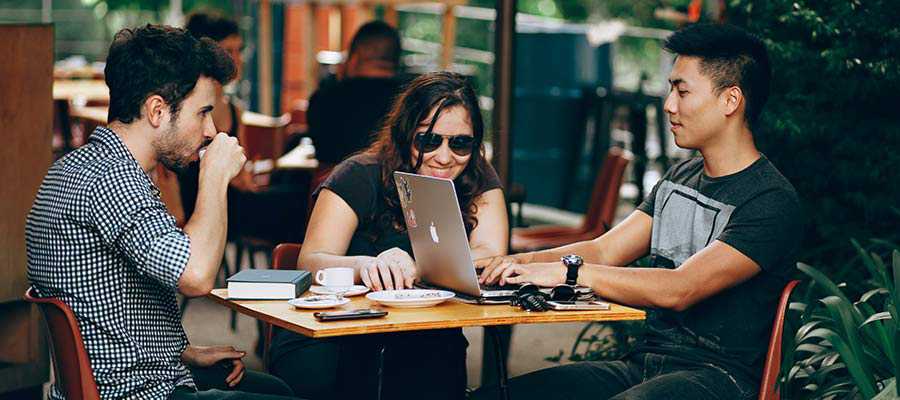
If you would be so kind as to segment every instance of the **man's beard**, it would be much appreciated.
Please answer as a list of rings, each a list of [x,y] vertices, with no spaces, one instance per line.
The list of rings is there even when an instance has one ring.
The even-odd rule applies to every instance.
[[[175,172],[180,172],[186,169],[191,162],[191,156],[185,156],[189,145],[178,141],[178,136],[174,120],[168,130],[153,144],[157,151],[157,161],[167,168]]]

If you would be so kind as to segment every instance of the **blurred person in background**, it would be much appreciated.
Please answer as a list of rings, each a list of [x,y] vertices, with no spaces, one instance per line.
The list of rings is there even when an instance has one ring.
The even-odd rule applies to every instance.
[[[325,80],[310,98],[307,116],[310,136],[316,148],[316,156],[323,170],[328,170],[353,154],[366,148],[372,141],[400,88],[401,82],[397,76],[400,65],[401,46],[399,34],[393,27],[381,21],[371,21],[361,26],[352,39],[347,60],[340,66],[336,79]]]
[[[242,68],[242,60],[241,51],[243,44],[238,25],[234,21],[213,13],[195,13],[189,17],[185,29],[197,39],[208,38],[212,40],[230,56],[235,66],[235,74],[232,82],[240,80]],[[241,115],[243,111],[230,96],[226,95],[223,87],[219,86],[216,90],[216,103],[212,113],[213,121],[216,129],[238,139],[240,143],[244,142],[242,138]],[[199,162],[194,162],[178,173],[179,188],[184,209],[185,218],[189,218],[193,211],[197,195],[199,171]],[[243,171],[229,184],[229,195],[232,205],[232,212],[238,208],[235,191],[256,191],[260,189],[254,182],[249,172]],[[237,222],[237,218],[232,218],[232,225]]]
[[[293,181],[294,176],[273,177],[268,185],[256,184],[250,171],[245,169],[229,184],[229,238],[245,235],[273,242],[296,242],[302,239],[304,224],[293,223],[306,215],[308,191],[308,184],[306,180]],[[196,12],[189,17],[185,28],[195,37],[213,39],[232,59],[236,66],[235,82],[240,80],[242,68],[242,54],[243,44],[237,22],[212,12]],[[216,128],[238,138],[240,143],[248,143],[247,130],[242,126],[241,117],[244,111],[233,97],[226,94],[222,87],[216,92],[217,104],[213,112],[213,118]],[[198,164],[194,163],[178,176],[186,216],[190,216],[197,191]],[[237,260],[236,270],[240,269],[241,260]],[[256,352],[262,352],[259,344]]]

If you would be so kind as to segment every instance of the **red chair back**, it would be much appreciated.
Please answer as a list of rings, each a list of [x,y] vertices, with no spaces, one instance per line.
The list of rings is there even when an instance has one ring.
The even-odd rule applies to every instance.
[[[54,363],[56,384],[68,400],[100,400],[99,394],[76,318],[73,312],[67,305],[57,298],[40,298],[34,297],[34,289],[29,287],[24,296],[24,300],[37,304],[45,318],[50,332],[51,347]]]
[[[281,156],[283,152],[285,128],[290,122],[290,118],[289,114],[285,114],[279,117],[273,117],[245,111],[241,117],[241,121],[244,130],[243,135],[240,139],[248,160],[253,161],[267,160],[269,159],[274,160]]]
[[[286,129],[288,134],[299,134],[306,133],[308,129],[307,120],[308,101],[304,99],[298,99],[293,104],[290,110],[291,122]]]
[[[776,386],[778,375],[780,371],[781,358],[782,338],[785,317],[790,295],[799,282],[798,280],[793,280],[788,283],[783,290],[779,301],[773,325],[772,332],[763,371],[762,380],[759,392],[758,400],[780,400],[780,395],[779,390]]]
[[[272,269],[296,269],[301,248],[301,244],[297,243],[282,243],[277,245],[273,251],[273,264]]]
[[[298,260],[301,248],[301,243],[281,243],[276,246],[273,251],[272,258],[273,264],[271,269],[296,269],[298,264]],[[269,349],[272,338],[272,325],[266,322],[264,325],[264,354],[263,352],[264,365],[267,369],[269,361]]]
[[[632,158],[630,153],[620,148],[611,147],[595,180],[589,204],[582,227],[583,232],[589,232],[596,237],[606,232],[613,224],[619,197],[619,192],[623,179],[625,170]]]

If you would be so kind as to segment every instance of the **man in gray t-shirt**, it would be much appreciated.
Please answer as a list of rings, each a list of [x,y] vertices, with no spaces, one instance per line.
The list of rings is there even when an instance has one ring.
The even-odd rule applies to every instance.
[[[671,88],[664,105],[672,126],[671,131],[678,146],[699,151],[701,157],[684,161],[669,170],[641,205],[621,223],[599,238],[543,251],[475,261],[483,268],[482,282],[534,283],[546,287],[565,283],[589,286],[602,298],[647,309],[648,334],[635,350],[619,360],[608,362],[584,362],[538,371],[513,379],[509,387],[514,398],[667,399],[747,399],[756,397],[767,340],[780,292],[787,281],[801,233],[801,210],[795,189],[755,147],[752,129],[769,94],[770,66],[763,41],[731,25],[698,25],[687,26],[667,39],[666,48],[678,55],[669,78]],[[638,259],[650,255],[650,267],[628,267]],[[475,398],[491,398],[494,388],[476,391]]]

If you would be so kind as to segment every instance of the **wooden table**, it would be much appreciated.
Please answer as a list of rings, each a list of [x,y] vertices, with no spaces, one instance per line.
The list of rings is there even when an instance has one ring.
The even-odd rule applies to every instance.
[[[362,296],[353,297],[351,302],[335,309],[382,308],[390,313],[384,318],[326,322],[322,324],[313,317],[315,310],[304,310],[293,307],[284,300],[268,300],[260,301],[227,299],[227,289],[214,289],[208,297],[218,303],[247,315],[306,336],[316,338],[353,335],[465,327],[539,323],[644,320],[644,311],[612,303],[610,310],[592,311],[568,311],[530,312],[506,305],[474,305],[451,300],[434,307],[424,308],[405,308],[382,307]]]
[[[53,84],[53,96],[54,100],[66,100],[71,101],[75,99],[83,99],[85,102],[94,100],[97,101],[109,101],[109,89],[104,80],[86,80],[56,79]]]
[[[93,122],[96,125],[107,125],[108,107],[102,106],[73,106],[70,110],[70,117],[76,118]],[[87,132],[89,135],[91,132]]]
[[[295,170],[312,171],[316,170],[319,164],[317,159],[314,158],[314,150],[307,149],[301,145],[298,146],[277,159],[275,163],[275,168],[285,170]]]
[[[437,329],[483,326],[494,338],[496,351],[500,352],[499,337],[490,327],[520,324],[566,322],[613,321],[645,320],[644,311],[612,303],[610,310],[529,312],[507,305],[475,305],[452,300],[430,308],[402,308],[382,307],[362,296],[353,297],[351,302],[336,309],[381,308],[390,313],[382,318],[324,322],[320,322],[313,317],[314,310],[304,310],[293,307],[284,300],[228,300],[227,289],[215,289],[207,296],[214,301],[239,312],[291,331],[314,338]],[[501,384],[501,397],[508,399],[506,388],[506,367],[503,362],[498,362],[498,372]],[[497,360],[503,360],[499,354]],[[377,393],[380,397],[380,385]]]

